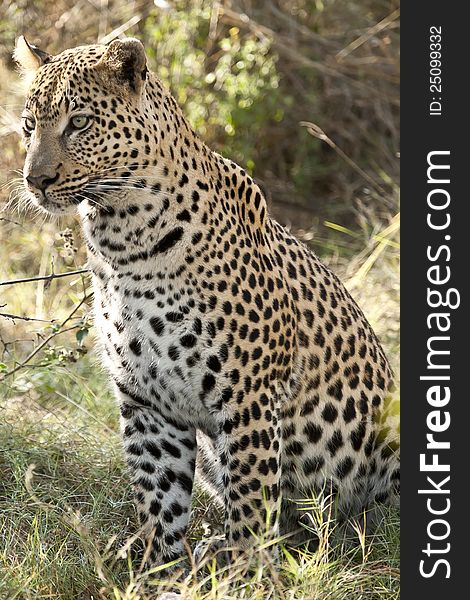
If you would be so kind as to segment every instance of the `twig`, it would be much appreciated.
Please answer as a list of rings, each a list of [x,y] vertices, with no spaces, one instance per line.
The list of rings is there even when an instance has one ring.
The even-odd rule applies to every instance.
[[[9,319],[13,320],[13,321],[17,319],[27,321],[34,321],[48,323],[55,323],[55,320],[47,320],[36,318],[21,316],[8,313],[0,313],[0,317],[8,318]]]
[[[48,275],[35,277],[18,279],[16,280],[0,281],[0,286],[11,285],[22,283],[32,282],[36,281],[45,280],[50,281],[54,279],[82,274],[83,273],[88,273],[90,269],[83,269],[64,273],[57,273],[59,274],[52,273]]]
[[[304,127],[306,127],[309,134],[327,143],[331,148],[335,150],[340,157],[346,162],[368,182],[372,186],[382,195],[386,196],[385,190],[367,173],[360,167],[339,147],[335,143],[319,126],[313,123],[305,121],[301,121],[299,124]]]
[[[6,217],[1,217],[0,220],[0,222],[4,222],[16,225],[24,229],[24,226],[20,223],[11,219],[5,218]]]
[[[80,328],[79,324],[63,329],[61,328],[71,320],[73,316],[86,301],[90,298],[92,294],[89,294],[83,297],[79,303],[63,322],[59,326],[58,330],[49,336],[34,349],[23,362],[19,364],[14,368],[4,373],[0,381],[3,381],[7,378],[26,366],[52,339],[61,334],[75,329]]]
[[[211,53],[217,36],[217,30],[220,12],[221,7],[219,1],[215,1],[212,6],[211,10],[211,14],[209,28],[209,34],[207,38],[206,49],[206,54],[208,57]]]
[[[71,319],[74,315],[87,300],[93,296],[93,295],[92,291],[90,294],[84,296],[77,306],[74,309],[69,315],[62,323],[59,327],[63,327],[67,322],[71,320]]]
[[[0,381],[3,381],[7,378],[26,366],[29,361],[48,343],[57,336],[61,334],[78,328],[79,326],[78,324],[68,328],[58,331],[52,334],[41,343],[35,349],[23,362],[18,365],[13,369],[9,371],[4,374]]]
[[[126,22],[120,26],[116,28],[108,34],[99,39],[99,44],[106,44],[121,35],[134,26],[139,23],[142,18],[142,15],[135,15]]]
[[[340,62],[350,54],[366,42],[373,36],[385,29],[395,20],[400,17],[400,9],[398,8],[374,26],[369,28],[367,31],[336,54],[336,58]]]

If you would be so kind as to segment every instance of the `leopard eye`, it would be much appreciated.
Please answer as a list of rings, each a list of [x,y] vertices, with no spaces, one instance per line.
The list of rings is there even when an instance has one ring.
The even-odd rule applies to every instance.
[[[91,118],[85,115],[77,115],[73,117],[72,117],[70,121],[71,126],[76,130],[80,130],[85,128],[89,123]]]
[[[26,133],[31,134],[34,130],[36,126],[36,122],[35,122],[34,118],[33,118],[29,116],[24,116],[22,120],[23,127]]]

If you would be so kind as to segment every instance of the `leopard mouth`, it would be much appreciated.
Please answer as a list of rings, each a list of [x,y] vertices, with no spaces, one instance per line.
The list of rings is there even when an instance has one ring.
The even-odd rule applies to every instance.
[[[49,214],[56,215],[75,214],[77,207],[85,198],[78,194],[70,194],[57,196],[57,191],[53,189],[42,191],[36,190],[32,191],[26,185],[25,187],[29,194],[31,201],[36,207]]]
[[[128,187],[126,182],[122,178],[104,177],[100,174],[94,175],[90,174],[72,186],[71,185],[59,187],[53,186],[43,191],[35,189],[31,189],[25,180],[25,188],[29,193],[32,203],[46,213],[54,215],[59,215],[74,214],[80,204],[87,202],[93,206],[105,209],[109,207],[109,194],[114,194]]]

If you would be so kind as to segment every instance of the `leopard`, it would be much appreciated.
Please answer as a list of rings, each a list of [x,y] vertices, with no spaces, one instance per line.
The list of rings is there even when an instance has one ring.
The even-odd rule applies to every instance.
[[[302,242],[269,215],[265,192],[243,167],[213,151],[193,130],[170,92],[149,68],[145,48],[139,40],[125,37],[106,44],[83,45],[52,55],[19,37],[14,55],[27,85],[25,108],[21,118],[26,156],[23,169],[24,185],[31,203],[49,215],[79,215],[92,280],[94,321],[103,364],[118,403],[123,446],[139,519],[138,534],[148,543],[150,564],[161,565],[180,558],[186,551],[195,479],[200,480],[223,511],[223,544],[246,553],[264,536],[296,536],[302,544],[309,533],[297,500],[320,496],[326,489],[334,500],[336,519],[344,521],[382,504],[396,504],[399,494],[399,441],[397,431],[386,421],[395,378],[382,346],[363,313],[339,278]]]

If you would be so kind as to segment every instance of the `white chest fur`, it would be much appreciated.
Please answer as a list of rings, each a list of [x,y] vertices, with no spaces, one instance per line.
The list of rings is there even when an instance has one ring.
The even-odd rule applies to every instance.
[[[152,256],[149,249],[169,231],[179,227],[167,220],[166,231],[161,232],[143,225],[159,211],[158,204],[147,215],[142,207],[137,215],[121,218],[117,211],[114,217],[103,218],[106,228],[100,223],[99,215],[87,221],[85,216],[84,228],[89,247],[89,264],[93,273],[95,316],[96,327],[102,344],[104,362],[118,388],[128,390],[156,407],[165,415],[180,422],[193,425],[208,433],[214,432],[217,427],[210,407],[219,391],[216,384],[209,394],[202,394],[205,362],[209,354],[214,352],[214,343],[208,331],[211,317],[205,319],[200,310],[201,296],[195,290],[200,289],[194,275],[188,273],[184,266],[184,255],[177,245],[164,255]],[[136,231],[139,240],[133,239]],[[183,235],[191,235],[185,229]]]
[[[184,423],[191,424],[208,433],[215,431],[215,422],[204,401],[198,396],[202,386],[203,372],[200,365],[207,353],[207,338],[204,331],[206,325],[194,314],[195,304],[188,295],[178,290],[178,284],[152,280],[135,281],[132,276],[113,276],[105,283],[95,276],[95,316],[97,329],[103,346],[105,363],[114,381],[149,401],[165,414]]]

